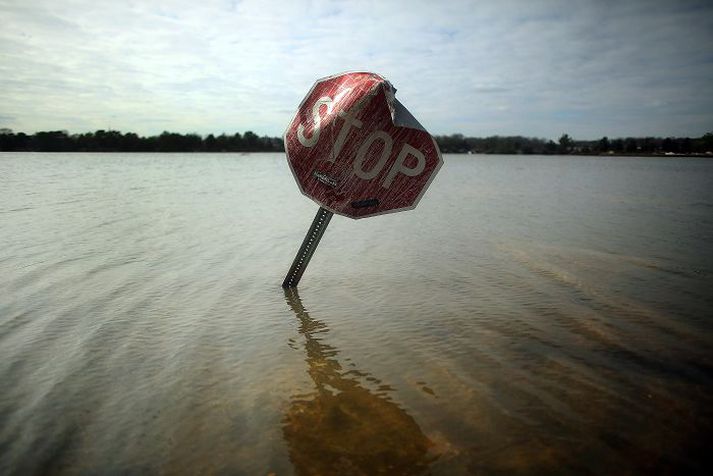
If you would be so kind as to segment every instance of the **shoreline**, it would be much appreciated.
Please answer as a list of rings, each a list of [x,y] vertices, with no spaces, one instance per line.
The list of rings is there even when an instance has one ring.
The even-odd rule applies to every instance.
[[[666,153],[640,154],[622,153],[611,153],[607,154],[593,153],[544,154],[504,153],[479,153],[457,152],[442,152],[443,155],[480,156],[520,156],[524,157],[529,156],[537,157],[558,156],[585,157],[605,157],[618,158],[641,157],[674,158],[709,158],[713,159],[713,153],[682,154]],[[19,153],[34,154],[156,154],[160,155],[181,154],[236,154],[240,155],[255,154],[281,154],[285,151],[89,151],[85,150],[79,151],[51,151],[22,150],[18,151],[0,151],[0,154],[15,154]]]

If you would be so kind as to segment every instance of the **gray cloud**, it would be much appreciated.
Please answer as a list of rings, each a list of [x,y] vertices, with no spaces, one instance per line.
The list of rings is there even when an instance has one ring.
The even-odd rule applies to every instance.
[[[512,88],[505,87],[499,86],[486,86],[482,85],[480,86],[474,86],[473,91],[486,94],[493,93],[506,93],[512,91]]]
[[[17,130],[62,129],[80,130],[111,127],[151,134],[163,130],[214,132],[251,129],[263,133],[279,135],[314,79],[343,70],[366,69],[382,73],[396,85],[400,99],[433,133],[520,134],[556,137],[564,131],[579,137],[627,135],[698,135],[713,129],[713,6],[706,2],[513,1],[481,2],[343,2],[189,1],[124,3],[77,0],[64,2],[0,0],[4,26],[0,33],[0,110],[4,125]]]

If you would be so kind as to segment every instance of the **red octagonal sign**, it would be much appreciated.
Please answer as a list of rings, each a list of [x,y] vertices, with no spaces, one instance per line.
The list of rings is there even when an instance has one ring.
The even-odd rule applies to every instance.
[[[285,146],[289,164],[302,193],[332,212],[353,218],[359,218],[406,210],[414,208],[443,163],[438,146],[430,135],[394,96],[395,90],[391,84],[379,75],[366,72],[350,72],[327,77],[317,81],[300,105],[284,136]]]

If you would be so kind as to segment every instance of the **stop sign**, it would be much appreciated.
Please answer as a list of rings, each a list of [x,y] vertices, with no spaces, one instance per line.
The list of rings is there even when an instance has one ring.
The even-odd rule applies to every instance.
[[[329,211],[355,219],[411,209],[415,207],[443,162],[438,146],[430,135],[394,96],[395,90],[389,82],[377,74],[365,72],[350,72],[319,79],[304,99],[286,131],[284,137],[287,159],[301,192]]]

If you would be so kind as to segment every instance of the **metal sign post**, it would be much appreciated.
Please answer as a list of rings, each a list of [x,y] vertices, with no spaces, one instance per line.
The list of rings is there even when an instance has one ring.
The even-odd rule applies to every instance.
[[[282,284],[282,288],[289,288],[297,286],[323,235],[334,213],[320,207],[318,211],[288,272]]]

